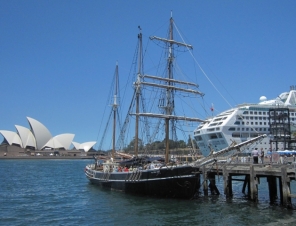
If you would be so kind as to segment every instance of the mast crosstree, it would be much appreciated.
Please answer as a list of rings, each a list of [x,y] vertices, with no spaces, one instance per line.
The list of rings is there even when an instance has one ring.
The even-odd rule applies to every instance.
[[[174,105],[174,92],[179,91],[198,95],[203,96],[204,94],[195,89],[199,87],[197,84],[189,82],[176,80],[173,77],[174,50],[173,45],[182,46],[191,49],[193,49],[192,45],[175,41],[173,37],[173,19],[171,16],[170,21],[170,26],[169,37],[168,39],[155,36],[150,37],[151,41],[154,39],[166,43],[168,46],[167,69],[167,76],[166,78],[150,75],[146,75],[142,74],[142,34],[140,28],[140,33],[138,37],[140,45],[139,56],[138,72],[136,81],[134,85],[136,93],[136,113],[130,113],[136,116],[135,151],[135,155],[138,156],[138,137],[139,117],[148,117],[163,118],[165,121],[165,163],[169,162],[169,135],[170,121],[179,120],[191,121],[200,122],[204,122],[204,120],[182,116],[176,116],[173,114],[175,106]],[[157,87],[165,90],[165,98],[163,107],[165,114],[147,113],[139,113],[139,98],[141,91],[141,86],[146,86]],[[147,79],[158,80],[156,81],[164,82],[164,84],[155,83],[146,81]],[[186,88],[183,86],[187,86]]]

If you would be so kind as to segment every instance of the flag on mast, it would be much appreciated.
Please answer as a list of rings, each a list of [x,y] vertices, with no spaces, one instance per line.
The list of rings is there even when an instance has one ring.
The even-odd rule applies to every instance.
[[[213,102],[210,109],[213,113],[214,110],[214,107]]]

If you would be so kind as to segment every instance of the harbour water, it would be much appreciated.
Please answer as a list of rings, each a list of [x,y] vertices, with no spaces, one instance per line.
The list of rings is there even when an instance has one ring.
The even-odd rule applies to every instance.
[[[90,184],[84,174],[84,166],[94,160],[0,160],[0,225],[121,225],[296,225],[295,210],[288,210],[277,205],[269,205],[267,183],[262,180],[259,187],[259,203],[249,202],[241,193],[242,182],[234,182],[233,189],[234,195],[232,199],[227,200],[223,194],[223,179],[219,179],[217,184],[221,194],[220,196],[201,197],[191,200],[159,199],[129,195],[119,192],[106,191]]]

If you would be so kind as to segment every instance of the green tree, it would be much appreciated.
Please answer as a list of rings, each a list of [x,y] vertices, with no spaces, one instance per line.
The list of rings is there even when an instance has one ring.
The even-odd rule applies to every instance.
[[[180,148],[186,148],[186,144],[184,140],[180,140],[178,141],[177,142],[177,147]]]
[[[135,150],[135,138],[133,138],[128,145],[124,150],[127,152],[131,152]],[[138,139],[138,150],[142,150],[144,147],[143,141],[140,139]]]

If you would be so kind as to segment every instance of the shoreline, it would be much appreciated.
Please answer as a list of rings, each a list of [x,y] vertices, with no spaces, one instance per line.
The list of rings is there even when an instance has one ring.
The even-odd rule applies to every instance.
[[[69,159],[75,159],[80,160],[89,159],[93,159],[93,157],[91,156],[0,156],[0,160],[11,160],[15,159],[30,160],[39,160],[54,159],[58,160]]]

